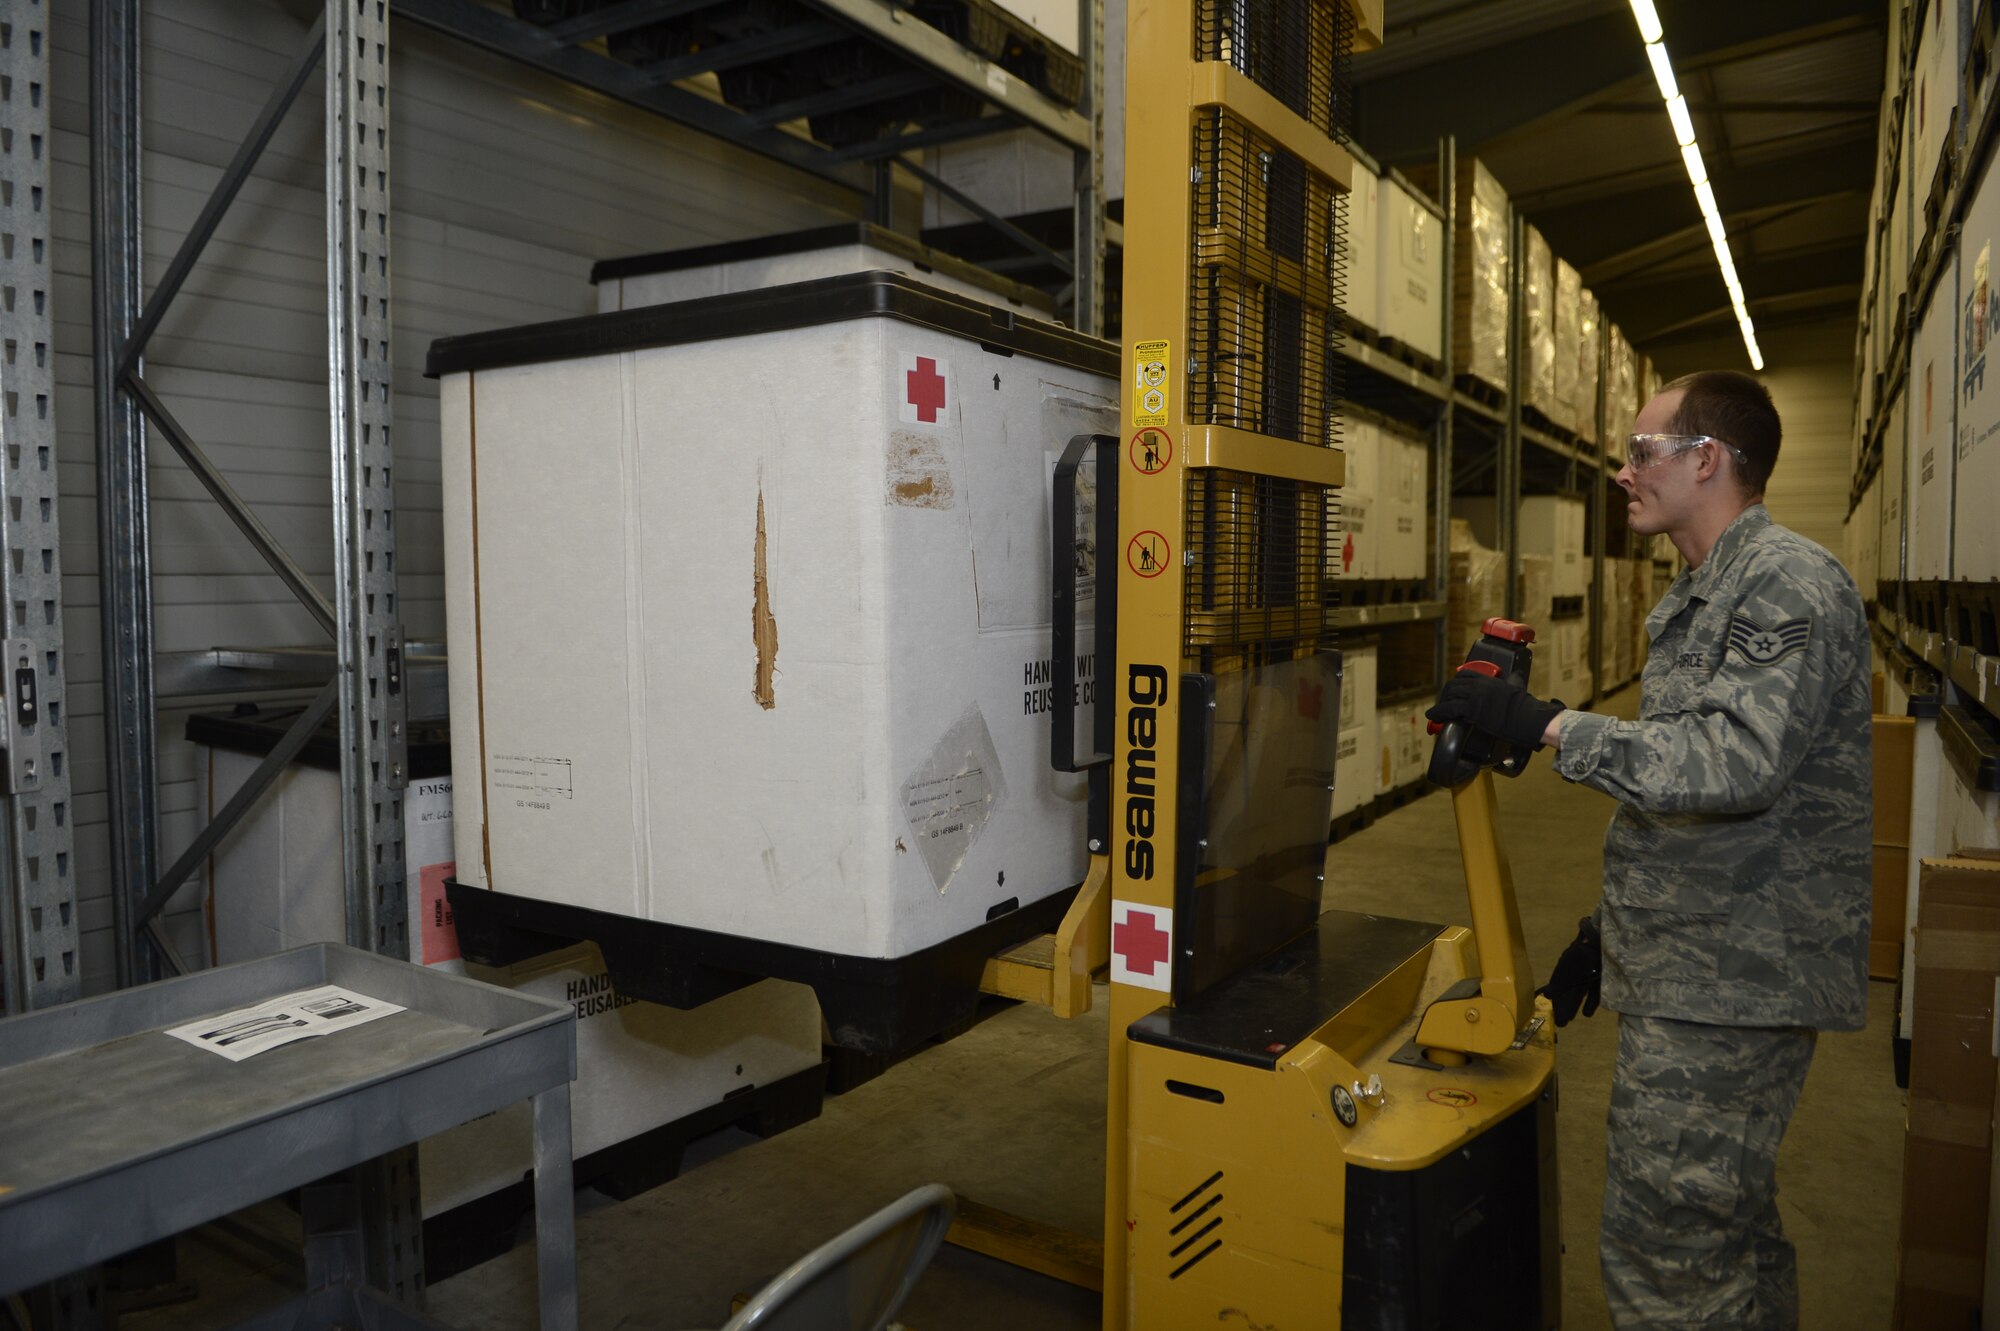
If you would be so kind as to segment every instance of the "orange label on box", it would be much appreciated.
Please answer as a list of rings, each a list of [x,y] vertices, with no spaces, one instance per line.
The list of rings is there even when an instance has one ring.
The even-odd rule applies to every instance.
[[[455,860],[425,866],[420,870],[421,948],[421,964],[428,965],[459,959],[461,954],[445,886],[447,879],[455,872]]]

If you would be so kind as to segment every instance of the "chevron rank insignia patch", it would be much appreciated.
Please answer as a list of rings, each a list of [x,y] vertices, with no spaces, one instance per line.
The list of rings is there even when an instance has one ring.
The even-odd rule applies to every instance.
[[[1805,647],[1810,638],[1811,622],[1809,617],[1790,620],[1768,629],[1746,615],[1738,614],[1732,618],[1728,631],[1729,647],[1750,664],[1761,666],[1772,666]]]

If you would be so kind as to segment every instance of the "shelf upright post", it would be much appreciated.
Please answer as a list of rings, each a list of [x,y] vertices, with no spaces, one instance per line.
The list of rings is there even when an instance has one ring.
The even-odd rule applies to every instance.
[[[5,817],[0,817],[0,1012],[14,1014],[73,1000],[82,996],[68,758],[57,490],[53,313],[51,308],[50,89],[49,7],[54,0],[20,0],[11,41],[0,43],[0,115],[12,132],[0,140],[0,348],[0,534],[0,608],[20,607],[7,612],[0,672],[13,703],[0,727],[8,762],[0,775]]]
[[[118,364],[142,308],[140,9],[138,0],[93,0],[91,30],[91,181],[93,336],[93,400],[95,409],[104,713],[111,854],[111,901],[117,983],[123,987],[160,978],[158,959],[140,933],[140,906],[156,879],[158,818],[148,484],[143,418],[136,403],[120,390]]]
[[[1450,573],[1450,534],[1455,414],[1454,394],[1457,372],[1454,356],[1455,249],[1457,241],[1456,139],[1448,134],[1438,142],[1439,200],[1444,212],[1440,313],[1443,394],[1433,429],[1432,520],[1431,540],[1435,559],[1432,582],[1434,600],[1448,602]],[[1441,684],[1457,663],[1447,660],[1449,612],[1434,622],[1434,680]]]
[[[325,11],[327,294],[337,667],[340,689],[343,856],[348,942],[402,960],[410,956],[405,888],[404,790],[407,785],[406,706],[397,595],[391,402],[389,64],[390,23],[388,5],[328,0]],[[356,1182],[368,1281],[411,1304],[422,1303],[421,1210],[413,1150],[404,1150],[363,1167]]]
[[[1496,469],[1496,534],[1504,559],[1504,608],[1509,619],[1519,614],[1518,595],[1519,571],[1519,511],[1522,495],[1523,440],[1522,425],[1524,290],[1524,221],[1519,211],[1509,210],[1508,388],[1506,410]]]
[[[1105,185],[1103,170],[1103,101],[1104,25],[1102,0],[1079,0],[1079,50],[1084,60],[1085,114],[1089,124],[1089,144],[1075,150],[1073,316],[1075,329],[1095,337],[1104,335]]]

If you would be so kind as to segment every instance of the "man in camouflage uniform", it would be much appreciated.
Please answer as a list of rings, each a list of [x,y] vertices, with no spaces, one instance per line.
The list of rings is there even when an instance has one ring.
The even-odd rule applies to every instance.
[[[1640,412],[1618,482],[1628,493],[1632,531],[1667,534],[1689,564],[1646,621],[1651,643],[1636,722],[1576,711],[1475,674],[1448,682],[1432,719],[1466,722],[1522,745],[1558,747],[1557,772],[1620,801],[1605,840],[1603,902],[1559,962],[1548,989],[1559,1024],[1596,1007],[1601,956],[1602,999],[1622,1015],[1609,1118],[1600,1262],[1614,1324],[1622,1328],[1797,1328],[1796,1260],[1776,1207],[1775,1160],[1820,1031],[1862,1028],[1870,902],[1871,783],[1869,649],[1862,602],[1847,572],[1821,547],[1773,523],[1760,500],[1777,455],[1781,426],[1766,390],[1748,375],[1710,371],[1671,383]]]

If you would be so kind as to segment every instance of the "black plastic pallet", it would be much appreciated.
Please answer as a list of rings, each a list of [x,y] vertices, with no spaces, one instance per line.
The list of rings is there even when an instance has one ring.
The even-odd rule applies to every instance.
[[[1956,582],[1948,585],[1945,590],[1947,617],[1955,641],[1985,656],[1992,657],[2000,656],[2000,582]]]
[[[913,1048],[975,1014],[986,960],[1004,949],[1057,928],[1076,892],[1072,887],[1032,903],[1007,909],[971,930],[906,956],[893,958],[855,956],[685,927],[504,893],[450,880],[446,887],[464,956],[482,965],[504,966],[577,942],[596,942],[618,993],[678,1008],[691,1008],[767,977],[799,982],[814,988],[833,1045],[863,1053],[896,1054]]]

